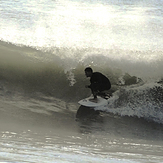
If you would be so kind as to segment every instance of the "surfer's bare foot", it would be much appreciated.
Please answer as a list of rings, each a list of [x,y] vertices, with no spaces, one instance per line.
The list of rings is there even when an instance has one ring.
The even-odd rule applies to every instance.
[[[97,98],[92,98],[94,99],[91,99],[88,101],[95,102],[97,103],[98,102]]]

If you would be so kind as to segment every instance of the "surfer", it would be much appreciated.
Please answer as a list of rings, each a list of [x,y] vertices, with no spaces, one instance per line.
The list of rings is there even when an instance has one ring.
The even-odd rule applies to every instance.
[[[97,100],[97,95],[101,96],[105,96],[105,93],[103,91],[109,90],[111,88],[111,84],[109,80],[106,76],[99,72],[93,72],[92,68],[91,67],[87,67],[86,69],[85,67],[85,73],[86,77],[90,77],[90,83],[91,83],[90,85],[86,85],[86,88],[90,88],[94,97],[93,101],[94,100]]]

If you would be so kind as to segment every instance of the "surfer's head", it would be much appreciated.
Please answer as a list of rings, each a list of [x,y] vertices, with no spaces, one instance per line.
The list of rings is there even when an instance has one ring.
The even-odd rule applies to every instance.
[[[85,73],[86,77],[91,77],[93,72],[92,68],[88,67],[86,68],[85,69]]]

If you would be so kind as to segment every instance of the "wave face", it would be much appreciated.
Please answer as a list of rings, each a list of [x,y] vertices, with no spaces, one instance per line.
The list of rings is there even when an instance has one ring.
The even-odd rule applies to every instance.
[[[59,49],[55,49],[57,55],[54,55],[54,53],[49,52],[45,52],[28,47],[21,47],[2,42],[1,43],[0,48],[2,52],[0,56],[0,80],[1,93],[4,97],[8,91],[13,92],[23,92],[29,94],[40,92],[48,96],[52,96],[68,101],[77,102],[79,99],[84,98],[90,95],[90,90],[86,89],[85,85],[89,83],[89,79],[86,78],[84,74],[84,68],[90,64],[94,70],[99,71],[103,73],[110,79],[112,84],[112,88],[110,93],[114,95],[110,98],[108,108],[99,108],[100,110],[104,110],[112,113],[130,116],[136,116],[146,118],[149,120],[153,120],[162,123],[163,119],[162,104],[163,100],[162,99],[163,94],[162,81],[158,82],[158,78],[148,79],[147,81],[147,75],[144,80],[138,76],[134,76],[128,73],[129,71],[122,71],[122,69],[114,68],[109,65],[114,64],[118,62],[103,56],[101,60],[101,56],[89,55],[81,61],[73,61],[76,59],[58,57],[64,53],[69,53],[70,49],[61,48]],[[94,50],[95,51],[98,49],[71,49],[71,52],[76,53],[90,53]],[[53,56],[52,59],[44,59],[44,57],[49,55],[53,55]],[[151,65],[145,65],[146,68]]]
[[[162,90],[163,64],[163,51],[162,47],[163,41],[163,22],[162,18],[163,8],[161,1],[147,1],[149,3],[136,1],[120,1],[108,2],[103,0],[91,2],[60,0],[62,1],[50,1],[42,0],[41,2],[33,1],[6,1],[1,1],[0,14],[1,14],[0,35],[0,92],[3,97],[9,91],[21,91],[30,94],[36,92],[41,92],[48,96],[52,96],[69,101],[77,102],[80,99],[90,95],[90,90],[85,89],[85,85],[90,81],[84,76],[84,70],[86,66],[91,66],[95,71],[99,71],[108,76],[112,84],[112,91],[113,95],[110,101],[108,108],[100,108],[103,110],[122,115],[142,117],[159,123],[163,123],[162,99]]]

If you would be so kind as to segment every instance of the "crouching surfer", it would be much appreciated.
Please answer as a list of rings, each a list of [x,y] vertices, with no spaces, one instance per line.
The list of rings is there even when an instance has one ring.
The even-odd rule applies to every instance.
[[[111,88],[111,85],[110,81],[106,76],[99,72],[93,72],[92,68],[91,67],[87,67],[86,69],[85,67],[85,73],[86,77],[90,77],[90,83],[91,83],[90,85],[86,85],[86,88],[90,88],[94,97],[94,98],[90,100],[96,102],[97,100],[97,96],[105,97],[106,95],[106,93],[103,93],[107,91]]]
[[[93,99],[89,97],[79,101],[78,103],[81,105],[77,111],[76,118],[81,120],[86,118],[90,119],[98,117],[99,113],[100,115],[100,110],[93,109],[96,107],[103,106],[104,106],[108,104],[108,102],[105,97],[109,95],[105,93],[111,88],[111,84],[109,80],[106,76],[99,72],[93,72],[92,68],[88,67],[85,69],[85,73],[86,77],[90,77],[90,85],[87,85],[86,88],[90,88],[92,92],[94,98]],[[97,96],[101,96],[103,98],[97,98]]]

